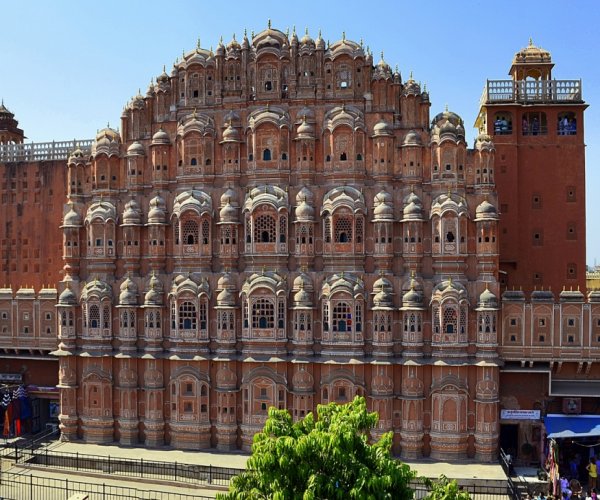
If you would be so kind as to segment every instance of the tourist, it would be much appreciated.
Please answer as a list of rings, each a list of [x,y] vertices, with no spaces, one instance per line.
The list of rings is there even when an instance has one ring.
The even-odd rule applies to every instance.
[[[589,476],[588,487],[595,487],[597,483],[597,472],[596,459],[595,457],[591,457],[589,463],[586,467]]]

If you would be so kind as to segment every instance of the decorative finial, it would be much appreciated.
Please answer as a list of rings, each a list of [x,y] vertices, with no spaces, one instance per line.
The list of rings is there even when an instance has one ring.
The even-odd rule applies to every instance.
[[[198,37],[197,42],[197,49],[200,49],[201,47],[201,42],[200,37]]]
[[[530,47],[534,45],[533,44],[532,37],[529,37],[529,45]]]
[[[163,73],[166,73],[166,65],[163,64]]]
[[[363,39],[361,36],[360,41],[360,46],[362,49],[363,45]]]
[[[289,38],[289,27],[286,27],[286,31],[285,32],[286,38],[290,39]]]
[[[413,70],[411,69],[409,77],[409,80],[413,80]]]
[[[248,29],[244,28],[244,38],[247,38],[247,30]]]
[[[346,40],[346,34],[344,30],[342,33],[342,41],[345,42]]]
[[[271,19],[268,19],[268,28],[271,29]]]
[[[305,27],[305,35],[308,35],[309,33],[308,27]]]
[[[445,111],[448,112],[449,110],[447,102],[445,105]]]
[[[251,32],[251,38],[254,39],[255,35],[255,33],[253,29]]]
[[[380,54],[382,62],[384,59],[384,51],[382,50]]]
[[[236,41],[236,35],[237,34],[233,33],[233,38],[232,36],[233,41]]]

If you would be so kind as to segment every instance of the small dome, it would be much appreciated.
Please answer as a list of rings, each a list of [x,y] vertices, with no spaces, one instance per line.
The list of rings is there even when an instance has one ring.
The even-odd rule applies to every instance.
[[[310,36],[307,28],[306,27],[305,34],[300,41],[301,44],[304,45],[308,45],[312,47],[316,46],[314,41]]]
[[[219,222],[238,222],[238,213],[237,209],[228,202],[219,210]]]
[[[404,204],[407,204],[414,203],[420,206],[422,206],[422,204],[421,200],[418,196],[414,191],[411,191],[403,200]]]
[[[217,289],[226,289],[235,290],[236,286],[229,272],[226,272],[218,279],[217,284]]]
[[[421,307],[423,302],[423,297],[421,293],[415,289],[414,284],[415,283],[411,283],[411,288],[404,294],[402,299],[403,307]]]
[[[85,163],[85,155],[79,146],[73,151],[71,152],[69,156],[68,161],[69,164],[74,163],[76,164]]]
[[[294,280],[292,290],[298,290],[303,288],[309,291],[313,291],[313,286],[311,278],[302,271]]]
[[[306,117],[303,117],[303,121],[299,126],[297,130],[297,139],[313,139],[315,134],[314,127],[306,121]]]
[[[522,63],[551,63],[551,56],[550,52],[540,47],[534,45],[532,39],[530,38],[528,46],[516,53],[513,59],[513,64]]]
[[[126,203],[125,208],[123,214],[123,225],[137,225],[141,224],[141,212],[140,207],[136,200],[132,199]]]
[[[325,48],[325,43],[324,38],[323,40],[320,30],[316,41],[316,49],[319,50],[324,50]]]
[[[98,132],[96,136],[96,140],[97,142],[103,139],[107,139],[110,141],[115,141],[120,142],[120,137],[119,133],[115,130],[109,127],[105,127],[107,128],[102,129]]]
[[[380,119],[375,125],[373,129],[373,134],[375,137],[388,136],[393,136],[393,126],[383,119]]]
[[[153,305],[157,306],[162,305],[162,293],[152,287],[149,291],[147,291],[144,297],[144,305],[148,306],[149,305]]]
[[[403,146],[420,146],[422,143],[421,139],[418,133],[414,130],[410,130],[405,136],[403,140]]]
[[[299,305],[304,305],[308,307],[312,304],[311,297],[309,293],[303,288],[302,287],[299,291],[294,294],[294,299],[293,297],[294,305],[298,306]]]
[[[444,135],[448,134],[455,135],[457,134],[457,128],[452,122],[448,120],[440,127],[439,131],[440,135]]]
[[[304,200],[303,199],[296,209],[295,213],[297,221],[314,221],[315,209]]]
[[[419,85],[416,81],[411,78],[409,78],[409,79],[403,86],[402,93],[407,96],[411,95],[413,96],[417,96],[421,93],[421,89]]]
[[[63,227],[81,227],[82,223],[82,219],[80,215],[74,209],[73,205],[71,205],[70,210],[64,215],[63,222]]]
[[[227,128],[224,130],[223,135],[223,142],[239,142],[240,140],[240,136],[238,130],[234,128],[230,123]]]
[[[221,39],[214,54],[217,56],[224,56],[225,54],[225,46],[224,46],[222,38]]]
[[[137,305],[137,286],[128,276],[123,282],[120,287],[119,304],[122,305]]]
[[[479,301],[479,307],[486,308],[498,308],[498,303],[497,298],[493,292],[492,292],[487,288],[480,294]]]
[[[389,291],[393,291],[393,287],[392,283],[384,276],[382,275],[374,282],[373,286],[373,290],[375,291],[383,289]]]
[[[60,294],[58,301],[58,305],[72,306],[77,305],[77,299],[75,295],[69,286]]]
[[[477,206],[476,211],[476,216],[475,220],[487,220],[491,219],[495,220],[498,219],[498,214],[496,208],[490,203],[486,200],[485,200]]]
[[[169,145],[170,143],[170,139],[168,134],[161,128],[153,135],[152,140],[152,145]]]
[[[230,51],[240,50],[241,48],[241,46],[237,40],[235,34],[233,34],[232,40],[228,43],[227,48],[228,53]]]
[[[422,220],[423,214],[422,207],[414,202],[412,202],[404,207],[403,214],[403,220]]]
[[[374,220],[383,219],[393,219],[394,212],[392,207],[385,202],[381,202],[374,210]]]
[[[217,304],[220,306],[234,306],[235,304],[235,299],[233,295],[228,289],[225,289],[218,293],[217,298]]]
[[[221,195],[220,200],[220,206],[224,206],[224,205],[233,201],[235,202],[236,196],[236,192],[230,187],[228,187],[225,192]]]
[[[166,223],[166,205],[164,199],[158,194],[153,198],[149,201],[148,223],[161,224]]]

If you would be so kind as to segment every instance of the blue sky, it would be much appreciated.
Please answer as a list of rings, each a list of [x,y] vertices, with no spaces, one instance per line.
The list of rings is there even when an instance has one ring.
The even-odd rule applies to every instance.
[[[144,94],[151,78],[160,75],[164,64],[169,72],[176,57],[195,46],[199,36],[203,47],[216,46],[222,35],[226,44],[235,32],[239,41],[245,30],[258,32],[266,27],[268,18],[277,29],[294,28],[302,35],[306,26],[315,38],[320,28],[324,39],[334,42],[345,32],[348,39],[362,40],[372,49],[376,63],[382,50],[388,63],[393,67],[397,64],[405,80],[413,70],[414,78],[427,84],[432,103],[431,117],[447,106],[465,119],[470,147],[476,131],[470,128],[476,118],[480,96],[486,79],[505,79],[515,52],[527,45],[530,36],[536,45],[549,49],[555,64],[553,76],[558,79],[582,79],[584,98],[589,105],[585,118],[587,167],[587,264],[600,263],[600,219],[596,202],[600,188],[600,61],[598,37],[600,26],[600,4],[596,1],[460,1],[448,2],[434,1],[296,1],[153,1],[106,0],[94,3],[72,0],[2,2],[1,37],[0,96],[15,115],[31,142],[92,138],[97,130],[109,123],[118,125],[123,106],[140,88]]]

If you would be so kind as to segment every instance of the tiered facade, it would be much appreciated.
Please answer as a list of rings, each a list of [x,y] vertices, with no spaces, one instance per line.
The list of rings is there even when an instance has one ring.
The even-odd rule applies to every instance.
[[[124,108],[120,130],[101,129],[89,150],[81,146],[68,155],[64,193],[66,203],[61,222],[63,270],[57,293],[60,423],[63,439],[196,449],[249,449],[271,406],[288,409],[297,420],[321,403],[346,402],[361,394],[381,417],[373,435],[394,431],[394,450],[403,457],[495,459],[499,442],[501,357],[561,355],[555,336],[572,328],[565,313],[600,319],[600,310],[576,292],[562,294],[558,305],[548,293],[526,304],[524,292],[505,292],[504,306],[500,298],[499,222],[495,130],[484,106],[474,149],[467,149],[463,119],[446,109],[431,120],[429,94],[411,77],[405,80],[382,59],[375,66],[369,49],[345,38],[329,46],[319,37],[289,35],[270,27],[253,37],[218,45],[214,53],[198,46],[175,63],[170,75],[163,71],[143,95],[139,94]],[[600,334],[579,319],[575,342],[583,356],[600,352]],[[541,345],[524,332],[529,322],[525,310],[546,311],[549,331]],[[532,404],[520,395],[506,404]],[[591,361],[583,367],[593,376]]]

